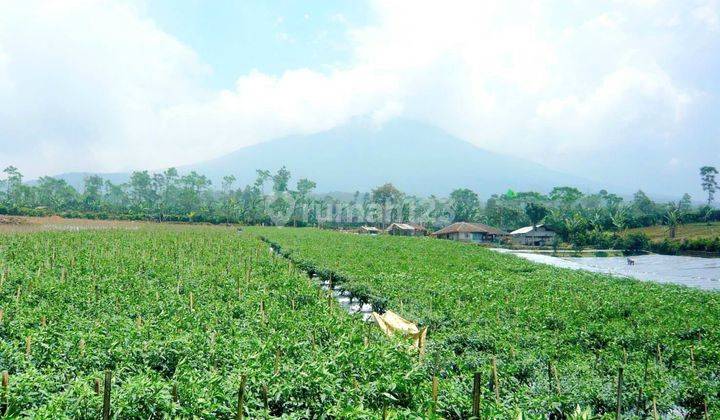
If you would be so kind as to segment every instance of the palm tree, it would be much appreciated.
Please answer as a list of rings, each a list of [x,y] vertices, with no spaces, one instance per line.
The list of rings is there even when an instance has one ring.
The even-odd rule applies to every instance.
[[[682,223],[682,213],[674,203],[669,203],[665,216],[665,220],[667,224],[668,228],[669,236],[671,239],[675,239],[677,229]]]
[[[627,225],[627,208],[622,206],[618,206],[615,211],[610,214],[610,218],[613,225],[618,232],[624,230]]]

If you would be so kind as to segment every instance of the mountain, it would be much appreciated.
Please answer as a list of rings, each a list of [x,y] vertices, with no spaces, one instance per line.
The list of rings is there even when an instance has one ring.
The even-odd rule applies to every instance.
[[[518,191],[533,190],[545,192],[558,185],[572,185],[584,189],[600,187],[588,180],[555,171],[529,161],[483,150],[434,127],[408,120],[397,119],[379,126],[365,120],[355,120],[346,125],[317,134],[292,136],[243,148],[219,158],[182,168],[183,171],[194,170],[216,179],[228,174],[234,174],[243,186],[255,178],[255,169],[268,169],[274,171],[285,165],[291,172],[294,179],[308,178],[317,182],[318,191],[367,191],[386,182],[391,182],[404,192],[420,195],[436,194],[446,197],[454,188],[470,188],[485,197],[511,189]]]
[[[437,128],[413,121],[397,119],[378,126],[367,120],[354,120],[343,126],[316,134],[292,136],[245,147],[219,158],[178,168],[180,174],[194,170],[211,178],[215,186],[219,186],[223,176],[231,174],[236,176],[238,185],[246,185],[255,179],[257,169],[267,169],[273,172],[285,165],[295,179],[306,178],[316,181],[318,192],[340,192],[367,191],[386,182],[391,182],[404,192],[424,196],[431,194],[446,196],[455,188],[470,188],[485,197],[511,189],[518,191],[532,190],[546,192],[557,185],[572,185],[584,190],[596,190],[602,187],[586,179],[555,171],[530,161],[487,151],[455,137]],[[74,173],[59,176],[74,185],[81,185],[85,174]],[[129,178],[128,174],[110,174],[114,182],[123,182]]]

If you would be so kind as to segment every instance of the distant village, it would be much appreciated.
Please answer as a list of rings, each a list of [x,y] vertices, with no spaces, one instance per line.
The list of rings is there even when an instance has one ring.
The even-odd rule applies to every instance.
[[[542,224],[533,225],[520,228],[508,233],[495,227],[480,223],[457,222],[431,233],[421,225],[409,223],[392,223],[385,229],[378,228],[373,226],[362,226],[355,233],[362,234],[376,235],[382,233],[399,236],[429,236],[441,239],[480,244],[501,243],[512,243],[527,246],[546,246],[552,244],[556,237],[556,233]]]

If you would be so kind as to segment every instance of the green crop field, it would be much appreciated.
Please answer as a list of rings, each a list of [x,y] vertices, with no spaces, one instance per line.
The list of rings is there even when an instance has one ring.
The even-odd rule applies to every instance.
[[[370,302],[378,309],[390,309],[428,328],[428,349],[421,367],[428,379],[435,374],[439,379],[439,413],[449,418],[468,417],[469,380],[476,371],[482,373],[482,398],[486,415],[510,416],[518,410],[537,416],[569,414],[578,405],[592,410],[595,415],[614,417],[618,402],[618,374],[623,369],[619,408],[625,417],[651,417],[655,414],[668,417],[717,418],[720,414],[720,294],[678,286],[655,284],[545,266],[470,245],[427,238],[375,237],[309,229],[275,228],[253,228],[249,234],[263,237],[299,266],[332,280],[359,300]],[[498,387],[484,385],[495,383],[490,374],[493,359],[497,367]]]
[[[266,244],[228,228],[144,226],[135,230],[116,229],[100,231],[13,233],[0,235],[0,311],[0,370],[8,372],[9,382],[0,391],[0,408],[7,417],[62,418],[100,418],[103,402],[105,369],[112,372],[110,411],[113,418],[235,418],[241,378],[246,376],[243,410],[247,417],[283,416],[287,418],[378,418],[385,405],[402,417],[426,411],[430,397],[430,384],[415,355],[407,352],[403,343],[396,344],[381,337],[380,331],[369,330],[357,316],[350,316],[325,297],[307,276],[290,267],[286,260],[271,255]]]
[[[617,401],[617,374],[622,366],[621,409],[625,417],[652,417],[654,405],[659,415],[700,417],[720,415],[719,295],[681,287],[656,285],[546,267],[477,247],[433,239],[362,236],[311,229],[248,228],[242,233],[223,227],[140,224],[85,231],[13,232],[0,234],[0,367],[8,380],[0,390],[0,409],[6,417],[63,418],[99,418],[103,409],[106,371],[112,374],[108,404],[112,418],[236,418],[239,405],[245,418],[382,418],[470,418],[473,406],[473,378],[478,373],[477,401],[482,418],[537,418],[570,416],[578,406],[599,416],[614,418]],[[358,315],[348,314],[302,270],[330,279],[360,301],[372,303],[377,310],[390,309],[429,328],[425,353],[410,349],[408,340],[386,337]],[[275,244],[293,263],[271,252],[262,238]]]
[[[679,240],[688,239],[688,240],[706,238],[712,239],[720,236],[720,222],[713,222],[708,225],[707,223],[696,223],[686,224],[678,226],[676,231],[675,240]],[[660,241],[669,237],[668,226],[652,226],[650,227],[639,228],[627,230],[629,232],[641,232],[646,234],[652,241]]]

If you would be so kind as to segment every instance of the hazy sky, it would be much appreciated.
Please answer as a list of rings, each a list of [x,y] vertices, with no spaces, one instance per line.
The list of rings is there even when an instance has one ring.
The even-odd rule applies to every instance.
[[[329,1],[325,2],[160,0],[147,1],[31,0],[0,0],[0,166],[14,164],[30,177],[69,171],[113,171],[184,164],[218,156],[243,146],[290,134],[309,133],[338,126],[354,116],[372,116],[378,123],[398,115],[430,123],[486,149],[523,157],[548,166],[614,184],[626,184],[672,194],[688,191],[699,197],[698,167],[705,164],[720,165],[720,0],[534,1]]]

